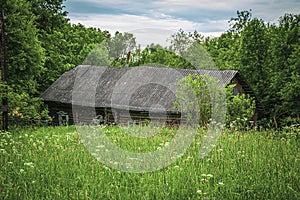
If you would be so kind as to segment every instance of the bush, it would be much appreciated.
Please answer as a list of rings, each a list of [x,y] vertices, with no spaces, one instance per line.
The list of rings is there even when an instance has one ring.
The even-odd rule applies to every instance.
[[[242,94],[234,95],[232,91],[235,86],[236,85],[232,84],[227,86],[226,90],[227,96],[227,108],[226,121],[227,127],[230,127],[231,129],[238,130],[248,129],[252,127],[253,125],[253,119],[255,107],[255,103],[254,99],[247,94]]]
[[[193,116],[190,118],[196,118],[198,117],[197,121],[199,121],[201,126],[204,127],[213,119],[210,118],[217,118],[218,122],[222,122],[222,109],[226,107],[226,125],[231,128],[235,130],[243,130],[251,128],[253,125],[253,121],[250,121],[253,119],[255,107],[255,103],[254,99],[247,94],[242,94],[234,95],[232,91],[236,84],[231,84],[227,86],[225,92],[219,85],[218,81],[207,75],[203,76],[195,75],[194,74],[185,77],[178,81],[179,88],[177,91],[176,102],[174,103],[174,107],[182,111],[183,105],[187,105],[188,112],[195,112],[200,116]],[[188,101],[191,99],[197,99],[197,101],[192,102]],[[222,94],[226,93],[226,98],[222,98]],[[212,108],[219,113],[212,113]],[[224,102],[219,101],[226,101],[227,107]],[[195,109],[199,109],[196,112]]]
[[[226,101],[224,88],[220,87],[219,80],[208,75],[207,74],[202,76],[193,74],[185,77],[178,81],[178,87],[176,95],[176,102],[174,103],[174,107],[184,112],[188,113],[187,118],[192,122],[199,123],[203,127],[207,127],[210,121],[215,123],[213,124],[223,124],[225,116],[225,110],[226,106],[225,101]]]
[[[18,93],[14,91],[9,87],[7,87],[7,94],[5,91],[5,85],[1,83],[0,88],[0,98],[3,98],[4,95],[7,95],[9,107],[9,112],[8,114],[10,123],[9,124],[12,128],[16,125],[20,126],[25,125],[38,125],[40,124],[42,120],[50,120],[47,109],[45,107],[42,99],[37,97],[31,97],[28,93],[24,92],[20,92]]]

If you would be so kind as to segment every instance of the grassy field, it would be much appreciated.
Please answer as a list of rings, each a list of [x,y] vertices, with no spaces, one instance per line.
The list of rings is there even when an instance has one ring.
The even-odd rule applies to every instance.
[[[258,132],[254,131],[242,132],[227,132],[222,135],[213,150],[203,159],[199,158],[199,153],[204,132],[200,130],[195,140],[184,155],[171,165],[155,172],[143,173],[131,173],[121,172],[110,168],[97,161],[84,147],[74,126],[67,127],[52,127],[18,131],[7,133],[0,132],[0,199],[123,199],[229,199],[300,199],[300,142],[298,137],[284,135],[279,137],[273,137],[274,132]],[[162,130],[150,140],[136,139],[123,132],[117,127],[104,127],[103,130],[108,137],[118,145],[123,148],[134,151],[143,150],[148,151],[163,147],[174,135],[174,131],[167,129]]]

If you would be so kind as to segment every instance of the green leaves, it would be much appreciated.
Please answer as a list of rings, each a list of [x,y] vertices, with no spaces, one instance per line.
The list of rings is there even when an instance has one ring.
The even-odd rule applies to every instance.
[[[284,119],[289,117],[298,118],[300,106],[299,103],[299,70],[300,20],[300,14],[287,14],[281,17],[278,25],[267,23],[260,19],[252,18],[251,12],[245,11],[237,11],[237,18],[232,18],[230,22],[231,29],[217,38],[205,39],[204,44],[214,60],[217,66],[221,69],[236,69],[240,70],[247,80],[256,94],[264,109],[264,117],[273,120],[274,118],[284,125]]]
[[[27,93],[36,95],[38,93],[37,88],[37,81],[40,77],[42,71],[45,58],[44,50],[41,43],[38,39],[38,30],[35,25],[35,21],[36,17],[30,12],[30,6],[28,2],[23,0],[18,1],[12,0],[8,0],[4,6],[5,14],[6,16],[5,27],[7,34],[6,36],[7,50],[8,83],[13,86],[16,90]]]
[[[86,49],[89,53],[83,63],[85,65],[104,66],[109,66],[113,59],[109,57],[108,46],[107,48],[106,42],[105,42],[98,45],[93,45],[85,46]],[[88,50],[91,49],[93,50]]]
[[[13,98],[10,104],[12,113],[16,104],[22,111],[23,118],[39,118],[33,115],[38,114],[42,101],[34,98],[38,96],[54,82],[62,73],[83,62],[88,53],[83,50],[85,46],[95,46],[109,36],[108,32],[103,32],[98,29],[92,28],[86,28],[81,25],[70,25],[66,17],[66,13],[63,9],[63,0],[35,0],[31,1],[23,0],[8,0],[0,3],[5,12],[6,19],[5,23],[7,55],[8,83],[12,89],[8,95]],[[18,98],[24,95],[24,99]]]
[[[36,97],[47,88],[66,71],[80,64],[106,65],[125,66],[127,52],[131,50],[130,66],[149,65],[177,68],[208,68],[215,65],[220,69],[237,69],[241,71],[257,95],[265,110],[265,117],[269,119],[279,118],[282,122],[285,117],[297,118],[300,112],[299,97],[299,76],[300,14],[286,14],[279,19],[278,25],[267,23],[260,19],[253,18],[251,11],[237,11],[237,16],[230,19],[230,29],[217,38],[205,38],[196,31],[192,33],[186,33],[181,29],[170,37],[171,46],[164,48],[159,45],[151,44],[143,50],[136,44],[134,34],[117,32],[111,39],[109,32],[94,28],[87,28],[80,24],[74,25],[70,24],[63,4],[64,0],[7,0],[1,2],[6,18],[5,22],[7,47],[7,63],[9,84],[17,94],[27,93],[31,97]],[[203,45],[203,52],[197,52],[201,57],[193,54],[193,44]],[[108,43],[108,49],[99,46],[106,38]]]
[[[225,103],[221,101],[226,99],[222,99],[223,89],[215,78],[211,77],[207,74],[202,76],[193,74],[186,76],[178,81],[178,88],[176,92],[176,100],[174,103],[174,107],[183,113],[187,113],[187,119],[194,124],[199,124],[203,127],[207,126],[209,122],[213,121],[217,123],[222,123],[222,109],[226,108]],[[194,116],[189,116],[188,114],[192,114]]]
[[[227,107],[226,122],[227,126],[234,130],[242,130],[253,127],[253,120],[255,112],[256,105],[255,104],[255,100],[248,95],[246,94],[242,94],[234,95],[233,92],[233,88],[237,86],[235,84],[231,84],[226,87],[227,99]]]
[[[220,98],[224,90],[218,85],[218,82],[214,78],[207,75],[201,76],[192,74],[194,75],[189,75],[183,78],[178,81],[178,89],[176,92],[176,100],[173,107],[180,110],[185,109],[184,112],[194,111],[195,114],[199,114],[199,116],[192,116],[199,121],[200,125],[206,127],[211,120],[217,120],[211,118],[213,117],[218,119],[222,116],[218,116],[217,113],[221,113],[223,108],[226,113],[226,122],[227,126],[238,130],[242,129],[246,129],[252,126],[251,121],[253,122],[254,113],[256,107],[254,99],[249,96],[250,95],[242,94],[234,95],[233,90],[236,84],[231,84],[226,87],[226,106],[224,102],[218,102],[224,99]],[[217,112],[212,115],[213,108]],[[194,99],[194,102],[189,100]]]
[[[40,98],[30,96],[28,93],[24,92],[17,91],[17,92],[12,88],[1,83],[0,86],[0,100],[4,95],[8,95],[7,96],[9,104],[9,114],[10,128],[26,125],[29,123],[35,124],[39,124],[42,120],[48,119],[48,114],[47,110],[43,107],[43,100]],[[5,92],[7,89],[7,93]]]

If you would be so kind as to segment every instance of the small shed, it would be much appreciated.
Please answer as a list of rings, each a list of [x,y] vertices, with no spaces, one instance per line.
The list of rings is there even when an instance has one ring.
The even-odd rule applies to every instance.
[[[249,94],[256,99],[256,109],[254,119],[255,121],[261,109],[260,104],[251,88],[245,79],[238,70],[202,70],[180,69],[146,66],[124,68],[91,66],[87,65],[80,65],[66,72],[51,85],[41,96],[46,104],[48,105],[49,113],[53,118],[53,124],[60,124],[59,113],[64,112],[68,120],[67,124],[81,123],[88,123],[93,122],[96,118],[100,123],[117,124],[127,124],[152,119],[160,120],[171,124],[180,119],[180,113],[174,109],[173,103],[176,99],[175,91],[177,86],[176,81],[173,81],[191,74],[203,75],[207,74],[218,79],[220,84],[225,85],[232,83],[236,84],[235,92]]]

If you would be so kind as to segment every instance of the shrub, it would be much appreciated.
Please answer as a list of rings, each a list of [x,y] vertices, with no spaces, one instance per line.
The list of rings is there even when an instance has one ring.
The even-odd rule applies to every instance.
[[[188,120],[192,120],[199,123],[203,128],[210,122],[212,117],[215,122],[222,122],[222,110],[225,106],[225,102],[220,102],[226,99],[221,96],[226,92],[223,92],[223,88],[219,86],[219,81],[207,75],[201,76],[192,74],[183,78],[178,81],[178,88],[176,92],[176,100],[173,106],[179,110],[180,110],[189,114],[187,116]],[[192,114],[194,116],[188,116]]]
[[[12,88],[8,87],[5,93],[5,86],[4,84],[0,84],[0,98],[3,98],[4,95],[7,95],[9,106],[9,116],[10,126],[14,126],[16,125],[20,126],[29,124],[36,125],[41,123],[41,120],[49,120],[48,112],[45,107],[42,99],[37,97],[31,97],[28,93],[24,92],[18,92],[20,93],[14,92]]]
[[[232,91],[235,86],[235,84],[231,84],[226,87],[227,99],[227,106],[226,123],[228,127],[239,130],[249,128],[254,125],[252,120],[254,115],[255,105],[255,100],[247,94],[242,94],[234,95]]]
[[[200,116],[189,116],[192,118],[197,118],[197,119],[202,127],[207,125],[211,120],[213,114],[214,121],[216,118],[218,122],[223,122],[222,117],[222,109],[226,108],[226,125],[236,130],[244,129],[248,129],[253,125],[253,121],[250,121],[253,119],[255,107],[255,103],[254,99],[247,94],[242,94],[234,95],[232,91],[236,84],[231,84],[227,86],[225,92],[220,86],[218,81],[211,77],[207,75],[201,76],[193,74],[185,77],[178,81],[179,90],[177,88],[176,98],[177,98],[173,106],[181,111],[185,105],[188,112],[192,113],[196,113]],[[226,94],[226,98],[222,98],[222,94]],[[219,111],[216,113],[212,113],[213,107],[215,111]],[[195,101],[190,101],[190,99],[198,99]],[[226,101],[226,106],[225,103],[219,101]]]

